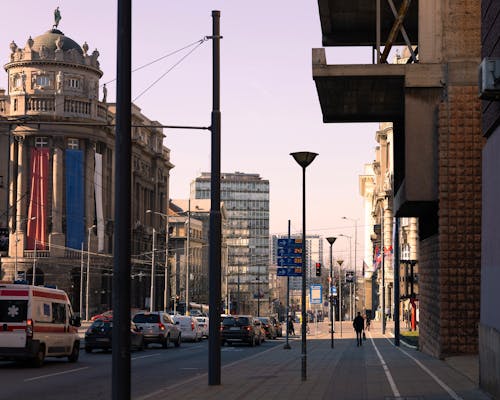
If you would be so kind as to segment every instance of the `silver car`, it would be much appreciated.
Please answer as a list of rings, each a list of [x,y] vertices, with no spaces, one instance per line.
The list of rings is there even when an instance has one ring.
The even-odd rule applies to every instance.
[[[134,314],[133,321],[142,332],[144,337],[144,342],[146,346],[150,343],[160,343],[166,349],[172,341],[176,347],[179,347],[181,343],[181,331],[172,319],[172,318],[169,314],[159,311],[161,312],[141,312]]]

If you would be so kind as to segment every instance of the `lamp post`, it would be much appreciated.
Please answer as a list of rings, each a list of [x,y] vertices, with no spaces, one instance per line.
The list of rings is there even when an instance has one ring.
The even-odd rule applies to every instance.
[[[352,268],[352,245],[351,247],[352,241],[352,236],[347,235],[343,234],[338,235],[349,239],[349,261],[349,267]],[[351,319],[353,319],[354,309],[353,311],[352,291],[352,285],[349,285],[350,294],[349,295],[349,312]]]
[[[189,198],[188,203],[188,212],[187,227],[186,260],[186,267],[185,302],[185,315],[189,315],[189,274],[190,268],[189,270],[190,256],[190,245],[191,223],[191,203]]]
[[[343,259],[337,259],[337,263],[339,266],[339,279],[338,283],[339,289],[339,296],[338,294],[339,300],[339,313],[340,331],[340,336],[342,337],[342,289],[342,285],[341,268],[343,263]]]
[[[150,312],[154,312],[154,298],[155,294],[154,291],[155,269],[155,241],[156,231],[154,227],[153,226],[152,235],[152,254],[151,269],[151,273],[150,294]]]
[[[166,214],[148,209],[146,210],[146,214],[152,213],[160,216],[165,219],[165,252],[164,275],[164,312],[167,312],[168,302],[169,297],[168,294],[168,282],[169,278],[168,273],[168,242],[169,228],[168,209]],[[175,305],[175,300],[174,303]]]
[[[344,216],[341,218],[349,221],[353,221],[355,223],[354,242],[354,279],[353,283],[354,289],[354,308],[356,305],[356,299],[357,279],[357,225],[358,219],[350,218]]]
[[[95,224],[88,228],[87,254],[87,267],[86,274],[87,272],[86,281],[86,303],[85,320],[88,321],[89,319],[89,298],[90,276],[90,234],[92,230],[97,226]]]
[[[331,339],[331,348],[334,349],[334,319],[333,312],[334,314],[333,302],[334,298],[332,289],[333,285],[333,265],[332,248],[335,241],[337,237],[327,237],[326,239],[330,245],[330,275],[329,273],[330,281],[329,288],[330,316],[330,323],[331,329],[330,327]]]
[[[18,269],[18,241],[19,243],[18,234],[18,226],[16,226],[15,235],[15,260],[14,277],[14,281],[18,280],[17,279]],[[36,217],[32,217],[30,218],[24,218],[19,220],[19,226],[22,222],[27,221],[31,221],[36,219]]]
[[[303,199],[302,210],[302,300],[301,304],[302,324],[301,328],[302,334],[301,365],[301,377],[304,382],[307,377],[307,365],[306,318],[307,317],[306,312],[306,198],[305,194],[306,182],[305,178],[307,166],[311,164],[318,154],[310,152],[295,152],[290,154],[302,168],[302,195]]]

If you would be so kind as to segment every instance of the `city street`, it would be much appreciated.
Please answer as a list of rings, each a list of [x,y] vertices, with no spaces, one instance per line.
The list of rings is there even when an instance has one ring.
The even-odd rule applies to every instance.
[[[467,372],[473,371],[477,366],[473,358],[461,366],[469,371],[453,368],[450,363],[435,359],[402,344],[400,348],[393,347],[389,327],[386,336],[381,334],[380,323],[374,321],[372,328],[362,346],[356,346],[351,323],[346,321],[343,325],[343,332],[340,338],[340,325],[336,323],[335,347],[331,350],[327,323],[311,324],[307,347],[308,365],[306,381],[301,381],[301,343],[299,335],[290,339],[291,350],[283,350],[285,338],[266,342],[256,347],[241,345],[222,347],[222,384],[218,386],[207,386],[207,361],[208,341],[197,343],[183,343],[181,347],[164,350],[158,346],[152,346],[144,352],[132,352],[132,398],[140,400],[153,399],[253,399],[257,397],[299,399],[367,399],[486,400],[490,398],[481,391]],[[82,352],[80,360],[74,365],[64,360],[48,360],[42,368],[37,369],[6,362],[0,364],[1,399],[36,397],[38,399],[66,399],[71,392],[71,399],[111,399],[111,353],[96,352],[88,355]],[[301,328],[296,323],[296,333]]]

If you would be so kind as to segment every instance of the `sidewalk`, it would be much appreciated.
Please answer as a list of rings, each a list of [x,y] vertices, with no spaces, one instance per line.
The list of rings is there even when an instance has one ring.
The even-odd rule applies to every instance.
[[[318,325],[318,332],[313,323],[307,342],[307,380],[301,381],[301,338],[297,336],[290,341],[291,350],[283,350],[283,343],[244,359],[222,367],[221,376],[221,385],[209,386],[207,374],[202,374],[180,383],[166,386],[162,389],[136,399],[201,399],[208,400],[255,399],[259,398],[274,399],[309,399],[313,400],[326,399],[352,400],[399,399],[441,399],[486,400],[490,398],[478,389],[476,384],[452,368],[446,363],[411,349],[396,348],[381,334],[380,323],[374,322],[363,346],[356,346],[351,322],[344,322],[342,338],[340,338],[340,328],[337,321],[334,344],[336,348],[331,349],[327,322]],[[224,359],[224,351],[232,351],[224,346],[222,354]],[[464,365],[469,366],[468,360],[462,360]]]

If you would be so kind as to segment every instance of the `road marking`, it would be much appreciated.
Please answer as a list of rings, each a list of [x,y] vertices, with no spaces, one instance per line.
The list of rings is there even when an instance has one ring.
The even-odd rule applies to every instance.
[[[42,379],[57,376],[61,375],[75,372],[87,369],[90,367],[82,367],[80,368],[74,369],[56,373],[44,375],[39,376],[30,378],[24,379],[24,382],[27,382]]]
[[[191,367],[182,367],[184,368],[180,368],[180,370],[197,370],[201,368]]]
[[[161,353],[157,353],[148,355],[140,356],[139,356],[131,358],[131,360],[143,359],[146,358],[158,356]]]
[[[440,379],[422,363],[417,359],[411,355],[406,351],[400,348],[397,349],[399,350],[411,359],[424,371],[430,376],[434,379],[434,381],[440,385],[454,400],[463,400],[456,392],[447,385]],[[386,337],[387,340],[392,344],[393,344],[390,340]]]
[[[391,387],[391,389],[394,395],[394,397],[398,398],[401,396],[396,384],[384,359],[378,349],[371,335],[369,333],[369,337],[372,344],[373,345],[379,359],[386,375],[388,381]]]

